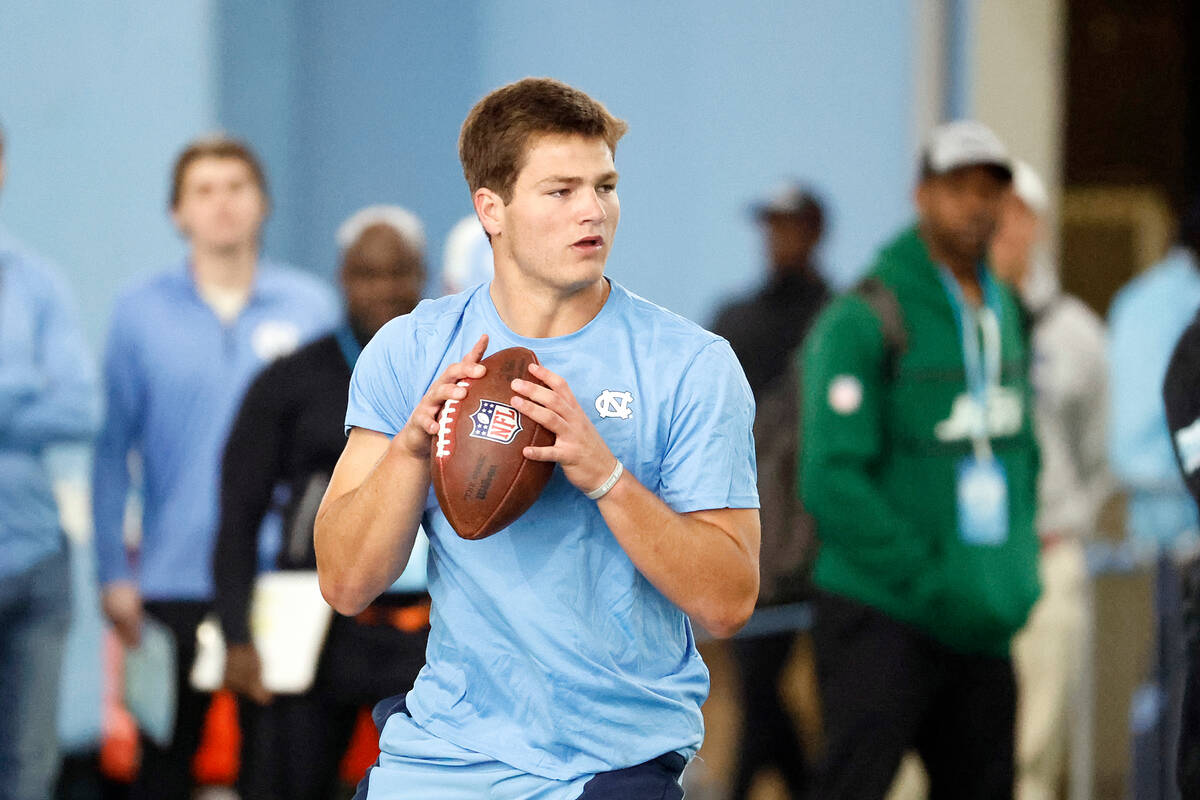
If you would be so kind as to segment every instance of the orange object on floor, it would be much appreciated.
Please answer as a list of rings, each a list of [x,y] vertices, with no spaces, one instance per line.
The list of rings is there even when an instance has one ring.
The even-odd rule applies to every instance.
[[[199,747],[193,762],[193,774],[198,784],[231,786],[235,783],[238,773],[240,757],[240,733],[237,714],[237,700],[230,691],[222,690],[214,694],[206,716]]]
[[[340,774],[343,782],[354,786],[362,779],[366,772],[376,761],[379,755],[378,742],[379,735],[371,716],[369,709],[364,708],[360,710],[353,735],[341,763]]]

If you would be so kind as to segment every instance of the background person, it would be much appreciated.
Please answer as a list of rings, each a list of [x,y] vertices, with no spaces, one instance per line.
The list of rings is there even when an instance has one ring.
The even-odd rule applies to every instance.
[[[87,354],[73,306],[57,269],[29,250],[0,225],[0,797],[15,800],[42,800],[51,796],[59,763],[58,711],[62,660],[72,615],[69,554],[49,476],[42,459],[45,447],[59,442],[85,442],[95,434],[99,415],[95,368]],[[0,129],[0,188],[4,181],[5,141]]]
[[[1017,797],[1021,800],[1053,800],[1065,780],[1070,738],[1071,709],[1085,702],[1080,676],[1087,667],[1086,638],[1089,609],[1085,543],[1094,533],[1100,511],[1113,486],[1107,467],[1108,397],[1104,323],[1082,301],[1061,291],[1056,268],[1045,248],[1044,223],[1050,201],[1043,182],[1027,163],[1015,161],[1012,190],[1004,203],[990,250],[994,274],[1018,291],[1031,317],[1035,422],[1041,457],[1036,525],[1041,545],[1039,569],[1043,593],[1013,647],[1019,689],[1017,743],[1018,760]]]
[[[335,608],[351,614],[371,601],[402,569],[422,517],[431,542],[430,587],[434,608],[426,666],[408,695],[378,708],[381,757],[359,789],[368,797],[680,798],[679,774],[703,738],[700,706],[709,686],[689,620],[722,637],[732,634],[749,617],[757,591],[758,521],[753,479],[750,393],[728,344],[603,277],[620,213],[613,152],[626,126],[585,93],[554,80],[530,78],[497,89],[474,106],[463,126],[458,148],[476,212],[492,242],[496,278],[465,293],[420,304],[414,313],[386,325],[363,352],[351,383],[347,443],[318,516],[316,542],[322,588]],[[430,443],[443,402],[466,394],[456,381],[486,372],[478,362],[490,345],[494,351],[520,344],[533,349],[543,364],[529,373],[547,386],[514,379],[512,409],[555,433],[555,445],[522,452],[523,456],[559,464],[537,502],[511,526],[488,538],[472,542],[455,535],[440,507],[430,502]]]
[[[225,685],[238,693],[243,750],[238,785],[241,800],[276,798],[327,800],[338,790],[338,766],[352,735],[359,710],[412,683],[424,660],[429,598],[423,590],[384,594],[355,618],[335,616],[323,648],[313,687],[303,694],[273,696],[263,684],[261,662],[250,635],[250,602],[259,551],[259,532],[277,486],[289,489],[282,543],[275,563],[279,570],[316,570],[312,531],[316,511],[343,446],[346,396],[353,367],[363,346],[390,319],[410,312],[417,304],[424,281],[424,236],[419,220],[406,209],[376,205],[353,215],[338,232],[343,258],[339,274],[347,313],[341,327],[268,366],[249,386],[223,456],[220,527],[213,561],[215,600],[227,643]]]
[[[810,796],[824,800],[884,798],[904,752],[915,748],[926,766],[933,799],[999,800],[1012,797],[1016,687],[1008,648],[1038,595],[1035,513],[1037,466],[1026,343],[1018,301],[990,272],[985,257],[1012,174],[1007,152],[994,133],[976,121],[957,121],[937,127],[927,143],[914,196],[918,221],[883,247],[869,274],[894,295],[908,336],[904,352],[888,352],[881,319],[864,299],[852,293],[833,301],[817,320],[804,346],[801,495],[817,523],[821,544],[813,576],[818,589],[813,636],[826,750]]]
[[[491,246],[476,214],[470,214],[457,222],[448,234],[444,248],[441,278],[442,294],[454,294],[480,283],[490,281],[494,272]]]
[[[220,453],[243,393],[253,376],[265,365],[330,328],[338,317],[332,293],[314,277],[259,258],[260,232],[268,210],[265,178],[257,159],[245,144],[223,137],[211,137],[188,144],[175,163],[170,199],[171,217],[190,247],[184,262],[130,289],[117,301],[104,360],[106,414],[94,456],[93,513],[103,609],[124,645],[133,648],[140,642],[143,614],[151,614],[168,628],[175,644],[177,704],[173,737],[165,748],[143,734],[141,767],[130,797],[169,800],[189,798],[192,786],[191,767],[209,697],[192,689],[188,680],[195,653],[195,632],[213,600],[211,561],[217,525]],[[124,536],[125,507],[131,483],[129,457],[140,456],[143,494],[140,543],[135,556],[126,551]]]
[[[710,330],[728,340],[745,371],[759,412],[763,411],[763,396],[785,375],[794,378],[787,365],[814,319],[831,295],[814,257],[825,227],[825,213],[817,196],[799,184],[791,181],[754,209],[765,235],[769,262],[766,283],[750,297],[732,303],[720,310]],[[742,723],[731,795],[737,800],[747,797],[756,777],[765,768],[777,768],[791,797],[801,797],[807,785],[805,755],[796,726],[782,699],[780,682],[796,639],[794,630],[734,639],[730,647],[739,669]],[[774,498],[764,489],[768,476],[759,474],[759,496],[763,505],[760,604],[771,583],[767,574],[776,556],[772,549],[777,539],[795,535],[795,524],[789,519],[778,532],[770,530],[768,520],[777,520],[766,504]],[[781,549],[794,545],[778,541]],[[793,480],[785,481],[790,492]]]
[[[1165,765],[1174,763],[1179,727],[1178,709],[1183,701],[1185,664],[1180,602],[1181,574],[1175,558],[1197,544],[1198,512],[1180,477],[1161,393],[1172,351],[1200,305],[1200,196],[1181,215],[1177,243],[1162,261],[1132,279],[1115,295],[1108,314],[1110,354],[1109,371],[1111,411],[1109,458],[1112,471],[1127,496],[1126,535],[1139,554],[1156,559],[1154,589],[1156,644],[1146,682],[1138,689],[1141,707],[1152,710],[1139,715],[1134,733],[1133,781],[1135,793],[1174,798],[1174,783]]]

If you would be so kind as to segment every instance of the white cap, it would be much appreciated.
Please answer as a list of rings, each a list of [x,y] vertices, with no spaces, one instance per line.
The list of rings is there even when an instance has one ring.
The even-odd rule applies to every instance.
[[[925,166],[931,174],[943,174],[966,166],[995,166],[1012,177],[1012,164],[1006,148],[999,138],[990,128],[975,120],[959,120],[939,125],[930,135],[924,154]]]
[[[446,294],[456,293],[476,284],[491,280],[494,269],[492,249],[477,215],[471,214],[459,220],[450,231],[445,245],[442,272],[443,289]]]
[[[356,212],[343,222],[336,232],[336,241],[343,251],[351,246],[367,228],[379,224],[388,225],[406,241],[423,253],[425,248],[425,237],[423,227],[416,215],[404,208],[392,205],[372,205]]]
[[[1018,159],[1013,162],[1013,192],[1022,202],[1026,206],[1038,216],[1044,215],[1049,208],[1049,196],[1044,183],[1035,170],[1025,161]]]

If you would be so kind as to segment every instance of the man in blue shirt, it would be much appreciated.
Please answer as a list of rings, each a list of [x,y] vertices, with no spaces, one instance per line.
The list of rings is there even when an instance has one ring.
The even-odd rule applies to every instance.
[[[166,748],[142,735],[142,762],[131,796],[166,800],[190,797],[192,763],[209,697],[191,689],[188,679],[195,653],[195,632],[213,597],[211,558],[217,525],[220,454],[245,387],[263,366],[331,328],[340,315],[333,293],[317,280],[293,269],[259,260],[259,236],[268,208],[265,180],[255,155],[241,142],[217,137],[191,143],[176,161],[170,203],[173,221],[191,246],[186,261],[130,289],[117,301],[105,355],[104,370],[107,414],[96,446],[93,507],[103,609],[126,647],[138,646],[144,613],[161,621],[175,638],[177,707],[173,738]],[[129,457],[135,452],[141,459],[143,508],[136,560],[126,552],[124,533],[125,506],[131,483]]]
[[[1108,313],[1110,348],[1111,423],[1109,450],[1112,472],[1129,493],[1127,532],[1134,541],[1150,546],[1169,548],[1186,535],[1196,536],[1197,510],[1180,477],[1159,392],[1173,348],[1200,305],[1200,199],[1181,222],[1179,242],[1162,261],[1131,280],[1116,294]]]
[[[1161,765],[1174,763],[1185,672],[1184,644],[1179,601],[1182,575],[1175,560],[1197,542],[1197,509],[1180,474],[1161,392],[1175,346],[1200,306],[1200,197],[1194,199],[1180,220],[1178,243],[1161,262],[1132,279],[1115,297],[1109,311],[1111,418],[1109,450],[1112,472],[1128,493],[1127,538],[1143,553],[1157,553],[1155,596],[1157,655],[1147,684],[1139,689],[1139,695],[1155,699],[1158,713],[1138,732],[1132,778],[1137,793],[1172,792]]]
[[[429,583],[433,604],[427,662],[409,695],[377,708],[382,756],[358,790],[370,798],[679,798],[679,772],[703,740],[701,705],[708,692],[708,673],[696,650],[691,620],[718,636],[730,636],[749,618],[757,595],[759,530],[751,427],[754,402],[728,343],[603,277],[619,216],[613,153],[626,126],[586,94],[550,79],[526,79],[494,91],[474,106],[463,127],[458,147],[476,212],[493,245],[494,281],[432,302],[386,325],[365,349],[352,377],[347,417],[349,438],[318,516],[316,546],[323,593],[338,611],[354,614],[401,574],[422,518],[430,540]],[[459,539],[430,493],[430,442],[444,401],[465,397],[459,379],[481,377],[485,351],[528,346],[542,362],[529,373],[548,386],[514,379],[512,408],[556,433],[554,446],[524,450],[525,458],[558,463],[551,480],[533,507],[508,528],[484,540]]]
[[[42,461],[43,449],[53,443],[90,440],[98,423],[98,407],[94,373],[63,280],[56,271],[0,228],[0,784],[0,797],[16,800],[41,800],[50,796],[59,762],[57,720],[60,671],[70,619],[69,558],[48,473]],[[4,139],[0,130],[0,187],[4,177]]]

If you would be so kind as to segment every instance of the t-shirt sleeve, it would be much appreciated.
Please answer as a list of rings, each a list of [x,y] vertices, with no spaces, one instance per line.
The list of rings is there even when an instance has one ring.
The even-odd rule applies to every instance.
[[[659,495],[674,511],[681,513],[709,509],[734,508],[759,508],[753,436],[754,401],[742,370],[727,341],[717,339],[700,351],[684,373],[677,391],[670,431],[661,467]]]
[[[354,367],[349,389],[345,429],[347,436],[351,428],[358,427],[394,436],[405,424],[412,412],[413,402],[409,395],[413,389],[400,380],[400,370],[404,370],[410,375],[415,374],[416,359],[410,320],[404,316],[386,324],[364,348]]]

